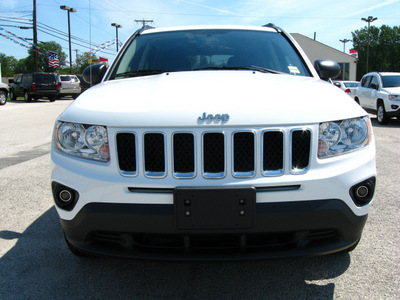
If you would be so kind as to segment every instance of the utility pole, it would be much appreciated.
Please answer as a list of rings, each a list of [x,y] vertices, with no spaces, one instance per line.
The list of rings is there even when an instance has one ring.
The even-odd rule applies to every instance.
[[[32,49],[33,50],[34,62],[34,72],[38,72],[38,61],[37,42],[37,23],[36,14],[37,16],[36,9],[36,0],[33,0],[33,43],[34,45]]]
[[[367,45],[367,54],[366,69],[366,73],[368,73],[369,67],[368,65],[369,61],[369,53],[370,35],[370,23],[378,19],[371,16],[370,16],[367,18],[363,18],[360,20],[367,22],[368,24],[368,28]]]
[[[135,20],[135,22],[140,23],[142,23],[143,28],[146,24],[147,23],[153,23],[153,20],[147,20],[144,19],[140,20]]]

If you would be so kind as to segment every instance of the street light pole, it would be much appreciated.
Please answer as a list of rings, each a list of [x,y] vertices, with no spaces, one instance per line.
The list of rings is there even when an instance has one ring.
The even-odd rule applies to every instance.
[[[76,9],[68,7],[69,6],[63,5],[59,7],[61,8],[59,9],[66,10],[67,10],[68,14],[68,27],[69,45],[69,51],[70,69],[70,74],[72,74],[72,62],[71,45],[71,40],[70,23],[70,12],[76,12]]]
[[[118,36],[118,28],[122,28],[122,25],[120,25],[116,23],[113,23],[110,25],[116,28],[116,49],[118,53],[118,45],[119,41]]]
[[[367,18],[361,18],[361,20],[367,22],[368,24],[367,42],[367,54],[366,69],[366,73],[368,73],[369,65],[369,53],[370,35],[370,23],[375,21],[378,18],[370,16]]]
[[[341,40],[343,39],[338,40],[344,44],[343,47],[343,51],[345,54],[345,45],[346,43],[352,41],[348,39],[345,39]]]

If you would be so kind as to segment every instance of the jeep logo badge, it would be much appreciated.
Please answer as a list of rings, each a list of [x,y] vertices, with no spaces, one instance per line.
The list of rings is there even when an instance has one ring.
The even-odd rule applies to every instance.
[[[201,123],[206,122],[210,123],[213,122],[217,123],[219,122],[224,123],[228,122],[230,117],[229,116],[228,114],[216,114],[215,116],[212,114],[208,114],[208,115],[204,112],[202,116],[198,117],[198,122]]]

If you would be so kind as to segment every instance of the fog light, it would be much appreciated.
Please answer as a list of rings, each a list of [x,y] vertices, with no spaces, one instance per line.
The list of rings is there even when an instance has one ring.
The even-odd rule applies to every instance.
[[[364,186],[359,186],[356,190],[356,195],[360,198],[365,198],[367,195],[368,197],[369,191],[368,187],[363,185]]]
[[[73,197],[70,191],[66,190],[61,190],[63,191],[59,192],[58,198],[59,196],[60,200],[66,203],[69,203],[73,198]]]
[[[52,182],[52,185],[53,197],[56,205],[61,208],[69,211],[73,209],[79,197],[79,193],[75,190],[71,188],[65,186],[61,184],[56,182]]]
[[[374,194],[376,178],[372,176],[372,178],[366,180],[354,186],[350,189],[350,195],[353,200],[357,206],[362,206],[367,204],[370,203],[373,198]]]

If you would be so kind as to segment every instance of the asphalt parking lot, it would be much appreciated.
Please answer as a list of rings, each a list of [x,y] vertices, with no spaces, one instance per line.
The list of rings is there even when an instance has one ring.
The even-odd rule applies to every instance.
[[[50,190],[50,144],[53,125],[56,118],[72,100],[66,98],[52,103],[45,100],[28,103],[21,101],[10,101],[0,109],[0,299],[226,299],[400,299],[400,238],[398,186],[400,175],[400,120],[394,120],[387,126],[379,126],[374,115],[372,119],[377,145],[378,182],[375,199],[359,246],[351,254],[339,254],[317,257],[293,258],[246,262],[212,263],[180,263],[126,260],[111,258],[77,258],[70,253],[65,244]]]

